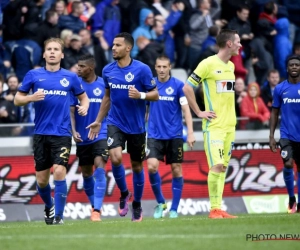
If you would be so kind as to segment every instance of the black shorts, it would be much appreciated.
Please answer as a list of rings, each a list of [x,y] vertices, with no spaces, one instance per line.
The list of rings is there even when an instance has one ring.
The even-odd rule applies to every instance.
[[[36,171],[40,171],[45,170],[51,168],[55,164],[62,165],[68,168],[68,163],[70,154],[72,137],[66,136],[39,135],[33,135],[33,147],[34,153],[35,167]]]
[[[183,139],[179,138],[172,139],[168,140],[163,140],[148,138],[147,143],[147,158],[155,158],[161,161],[164,161],[164,156],[166,156],[166,164],[178,163],[182,163],[183,161]]]
[[[146,133],[136,134],[129,134],[125,133],[122,131],[117,127],[113,125],[108,125],[107,128],[108,138],[107,142],[108,148],[109,150],[114,148],[121,147],[124,151],[125,147],[125,143],[127,140],[127,151],[130,155],[131,160],[134,161],[141,162],[144,160],[145,156],[145,139]]]
[[[280,139],[279,144],[280,144],[281,156],[284,163],[288,161],[288,160],[292,158],[295,162],[297,166],[300,166],[300,142],[296,142],[286,139]]]
[[[104,140],[99,140],[93,143],[86,145],[78,145],[76,149],[76,155],[79,159],[79,166],[81,166],[94,165],[94,161],[95,157],[100,156],[101,156],[104,161],[107,162],[108,158],[108,149],[106,139],[102,139]]]

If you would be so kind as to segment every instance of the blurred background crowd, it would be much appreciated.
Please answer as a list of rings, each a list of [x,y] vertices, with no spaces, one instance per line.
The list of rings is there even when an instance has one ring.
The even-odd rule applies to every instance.
[[[300,1],[290,0],[130,0],[93,0],[89,1],[59,0],[1,0],[0,5],[0,124],[11,123],[31,123],[34,118],[34,111],[31,104],[25,107],[14,107],[13,101],[18,85],[29,70],[45,65],[42,57],[44,40],[53,37],[61,37],[65,43],[65,55],[61,66],[73,72],[77,72],[77,58],[88,52],[96,57],[96,73],[100,76],[105,65],[113,61],[111,50],[114,36],[122,31],[131,33],[136,41],[131,56],[149,65],[155,76],[155,58],[164,53],[171,59],[174,74],[179,73],[178,77],[185,80],[190,72],[194,70],[199,62],[209,56],[216,54],[218,49],[216,45],[216,36],[222,28],[236,29],[241,38],[242,47],[239,55],[231,59],[235,66],[236,111],[238,118],[237,129],[259,129],[268,127],[274,87],[287,77],[286,66],[286,58],[292,54],[300,54]],[[29,135],[32,131],[21,126],[10,128],[0,127],[0,136],[19,135]],[[194,91],[201,110],[205,110],[201,86]]]

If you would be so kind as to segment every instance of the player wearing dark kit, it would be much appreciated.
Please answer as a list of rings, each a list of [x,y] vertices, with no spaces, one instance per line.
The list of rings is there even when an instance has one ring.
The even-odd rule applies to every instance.
[[[63,51],[63,40],[56,38],[50,38],[44,42],[44,52],[43,56],[46,62],[46,66],[42,68],[30,70],[25,76],[22,83],[19,88],[14,100],[15,105],[22,106],[34,101],[35,115],[35,125],[33,141],[34,155],[37,185],[37,190],[45,205],[45,220],[46,224],[63,224],[63,215],[67,194],[67,187],[65,178],[66,174],[71,146],[71,140],[72,136],[71,132],[70,111],[70,93],[72,92],[79,99],[81,104],[77,110],[79,115],[86,116],[89,105],[89,101],[86,94],[81,85],[77,75],[60,67],[61,60],[64,56]],[[53,165],[54,188],[54,200],[51,196],[51,188],[49,184],[50,170]],[[31,89],[34,94],[28,95]]]
[[[81,83],[88,97],[89,97],[90,105],[88,114],[84,117],[79,115],[75,112],[76,106],[79,105],[78,99],[73,96],[71,100],[71,110],[72,132],[74,140],[76,143],[76,154],[79,160],[79,166],[81,167],[83,178],[83,184],[84,190],[92,206],[91,221],[101,221],[101,209],[106,190],[106,184],[105,165],[108,159],[107,136],[107,127],[105,117],[102,123],[101,130],[98,137],[93,140],[88,139],[88,131],[86,127],[95,120],[101,105],[105,90],[103,79],[95,74],[95,60],[93,56],[89,54],[81,56],[78,60],[78,74],[81,78]],[[93,166],[95,166],[95,171],[93,171]]]
[[[107,143],[112,164],[112,169],[114,177],[121,194],[119,209],[120,216],[125,216],[128,211],[128,202],[132,196],[127,187],[125,176],[125,170],[122,161],[122,151],[125,147],[127,141],[127,151],[130,155],[131,163],[133,174],[133,181],[134,197],[132,205],[132,221],[142,221],[142,211],[141,202],[144,186],[144,174],[142,162],[145,157],[145,119],[146,105],[145,100],[152,101],[158,100],[158,94],[155,81],[153,78],[150,68],[146,65],[137,60],[133,60],[129,55],[134,43],[132,36],[128,33],[120,33],[114,38],[112,50],[113,57],[116,61],[106,66],[103,70],[102,74],[106,89],[102,104],[95,122],[89,125],[89,138],[94,139],[98,134],[103,120],[107,113],[108,135]]]
[[[287,210],[288,213],[293,213],[297,212],[300,213],[300,134],[300,104],[300,57],[297,55],[291,55],[287,61],[287,65],[288,79],[275,86],[273,97],[273,101],[270,122],[270,131],[269,144],[272,152],[277,152],[276,147],[276,142],[274,138],[274,133],[278,122],[279,114],[281,115],[280,130],[280,141],[279,141],[282,159],[284,164],[283,171],[283,176],[289,197],[289,202]],[[297,170],[298,205],[294,194],[294,161],[296,164]]]

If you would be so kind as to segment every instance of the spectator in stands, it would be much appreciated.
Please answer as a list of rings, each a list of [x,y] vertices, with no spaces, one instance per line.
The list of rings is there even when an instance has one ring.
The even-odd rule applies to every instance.
[[[23,37],[21,38],[25,39],[34,40],[35,37],[38,31],[38,29],[39,25],[43,22],[42,15],[42,8],[45,1],[46,0],[29,0],[26,7],[27,7],[27,11],[24,15],[23,32]]]
[[[292,45],[299,43],[300,43],[300,14],[299,16],[300,10],[300,6],[299,1],[291,0],[282,0],[282,5],[283,5],[287,8],[289,21],[290,21],[290,31],[292,31],[290,36],[291,38]]]
[[[65,1],[63,0],[57,0],[54,4],[52,8],[52,9],[56,11],[59,16],[64,15],[68,15],[68,14]]]
[[[149,9],[149,7],[148,3],[144,0],[137,0],[133,1],[129,1],[131,2],[128,6],[127,16],[128,18],[123,19],[122,22],[122,27],[124,22],[124,26],[128,29],[124,29],[124,30],[128,30],[132,33],[140,24],[140,17],[138,14],[143,8]],[[122,0],[121,2],[123,2]]]
[[[208,35],[208,30],[212,25],[213,27],[213,21],[210,15],[210,1],[208,0],[199,0],[199,7],[192,15],[189,22],[190,28],[190,33],[191,43],[189,48],[189,52],[188,56],[189,60],[189,68],[191,69],[199,57],[201,53],[201,48],[204,41]]]
[[[179,1],[179,3],[172,4],[172,8],[167,17],[168,18],[164,18],[164,16],[160,14],[156,15],[155,16],[155,25],[157,25],[156,21],[162,22],[163,26],[163,34],[160,35],[156,33],[157,37],[157,41],[164,42],[165,46],[165,53],[169,58],[172,64],[175,60],[175,49],[174,36],[171,30],[178,22],[181,17],[185,7],[183,3]]]
[[[243,45],[243,49],[244,59],[249,59],[251,55],[251,50],[249,46],[249,42],[253,39],[254,35],[252,31],[251,25],[248,19],[250,10],[248,6],[244,5],[238,7],[238,9],[236,13],[236,17],[230,20],[228,24],[228,28],[237,31],[239,35],[241,40],[241,44]]]
[[[260,37],[256,37],[250,42],[251,54],[251,58],[254,71],[256,79],[256,81],[260,86],[263,84],[267,77],[268,72],[272,69],[274,68],[273,59],[272,55],[265,48],[264,44],[264,40]]]
[[[119,2],[119,0],[103,0],[96,6],[96,10],[95,14],[91,17],[91,27],[93,35],[97,38],[100,44],[105,51],[107,61],[110,63],[113,61],[112,52],[111,47],[112,49],[113,41],[115,36],[120,33],[121,29],[121,15],[119,7],[117,5]]]
[[[294,43],[293,50],[293,54],[298,55],[300,55],[300,43],[296,43],[295,45]]]
[[[1,96],[3,88],[3,83],[0,83],[0,124],[2,124],[15,123],[17,119],[16,116],[13,103],[9,101],[2,97]],[[1,127],[0,132],[0,137],[6,136],[10,136],[12,132],[12,127]]]
[[[14,41],[22,38],[23,31],[22,29],[24,18],[24,14],[27,12],[26,1],[20,0],[13,0],[15,1],[10,1],[9,3],[5,8],[3,12],[3,26],[4,24],[5,28],[3,31],[3,40],[4,42],[9,41]]]
[[[245,97],[247,96],[247,92],[245,88],[245,82],[243,78],[236,78],[235,83],[235,88],[234,86],[235,92],[235,105],[236,115],[237,117],[241,117],[240,108],[241,103],[244,98]]]
[[[6,78],[8,73],[9,73],[11,69],[11,65],[9,53],[6,48],[2,42],[2,37],[3,25],[0,25],[0,75],[4,76]]]
[[[277,33],[276,29],[275,28],[275,24],[277,20],[276,16],[277,14],[278,8],[277,4],[272,1],[268,1],[264,6],[264,10],[259,16],[256,26],[255,36],[260,36],[263,41],[263,43],[268,52],[272,54],[273,52],[273,46],[272,42],[274,37]]]
[[[80,18],[84,10],[84,6],[82,2],[80,1],[74,1],[72,4],[72,12],[68,15],[62,15],[59,17],[59,21],[58,25],[60,29],[61,30],[65,29],[69,29],[73,31],[73,33],[77,33],[76,34],[83,28],[85,28],[85,24]]]
[[[275,88],[276,85],[279,84],[280,80],[280,76],[278,71],[274,69],[269,71],[267,81],[264,85],[261,90],[261,96],[265,104],[268,108],[271,113],[273,98],[273,92]]]
[[[18,89],[19,83],[18,79],[16,75],[11,75],[7,80],[8,90],[4,91],[2,94],[2,98],[9,102],[10,102],[13,107],[13,111],[11,112],[15,115],[15,119],[14,122],[17,123],[26,123],[29,121],[30,115],[28,105],[20,107],[14,105],[14,98],[16,94]],[[22,132],[24,128],[20,126],[18,127],[11,128],[11,134],[14,135],[20,135]]]
[[[71,37],[70,42],[70,47],[64,50],[64,58],[62,62],[63,66],[63,68],[67,69],[75,73],[77,73],[77,66],[78,58],[81,56],[89,53],[87,49],[85,48],[83,48],[81,38],[79,35],[75,34],[74,33]]]
[[[138,48],[136,42],[138,38],[142,36],[150,40],[154,40],[157,38],[155,33],[152,29],[152,27],[154,24],[154,17],[153,12],[149,9],[144,8],[142,9],[141,9],[139,14],[140,20],[140,25],[133,31],[132,35],[134,39],[135,43],[133,48],[131,52],[131,56],[134,58],[137,56],[138,52]]]
[[[138,55],[137,55],[136,59],[141,61],[149,66],[154,76],[156,75],[155,64],[158,57],[164,54],[164,46],[161,44],[155,41],[151,41],[145,37],[141,36],[137,39],[136,43],[138,47],[139,51]]]
[[[208,47],[216,45],[216,37],[219,33],[220,31],[220,27],[218,25],[214,25],[209,28],[209,30],[208,35],[204,41],[202,45],[201,52],[201,53],[207,49]]]
[[[274,59],[274,64],[275,68],[279,71],[280,75],[280,78],[283,80],[287,78],[286,61],[287,57],[291,55],[292,53],[292,45],[289,38],[289,22],[287,18],[279,18],[275,24],[275,28],[277,32],[277,33],[274,38],[273,42],[273,46],[274,52],[273,51]]]
[[[191,4],[189,0],[175,0],[174,3],[181,2],[184,4],[184,10],[181,17],[178,22],[173,28],[172,31],[174,34],[174,39],[176,54],[175,68],[183,68],[188,69],[188,51],[191,41],[189,33],[190,30],[189,21],[190,18],[193,10]]]
[[[87,29],[83,29],[79,31],[79,35],[81,38],[82,45],[89,53],[90,54],[94,56],[96,62],[95,71],[96,75],[98,76],[102,76],[102,71],[103,67],[107,64],[107,62],[104,51],[100,45],[98,44],[93,44],[93,41],[91,36],[91,32]]]
[[[248,86],[248,95],[245,97],[243,99],[240,106],[241,116],[243,117],[247,117],[250,119],[247,121],[241,120],[240,125],[241,129],[261,129],[268,126],[268,122],[270,117],[270,113],[268,109],[260,96],[260,88],[258,84],[254,82],[255,83],[250,83]]]
[[[46,13],[46,18],[40,26],[38,27],[36,35],[34,38],[34,40],[38,43],[41,48],[43,48],[44,44],[44,41],[52,37],[59,38],[60,34],[60,30],[58,26],[58,19],[59,17],[56,11],[49,9]]]
[[[62,30],[60,34],[60,38],[64,41],[64,47],[65,49],[70,47],[70,43],[72,35],[73,35],[73,31],[71,30],[65,29],[63,30]]]
[[[231,61],[233,62],[235,66],[234,73],[237,79],[238,78],[243,78],[241,79],[246,80],[246,77],[248,73],[248,71],[244,66],[242,55],[243,48],[242,46],[239,50],[239,54],[235,56],[230,58],[230,62]]]

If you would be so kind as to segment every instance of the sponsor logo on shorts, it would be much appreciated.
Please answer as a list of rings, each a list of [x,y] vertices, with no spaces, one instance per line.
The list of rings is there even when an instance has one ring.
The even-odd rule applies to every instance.
[[[288,152],[284,150],[282,151],[281,152],[281,156],[284,160],[288,155]]]
[[[109,137],[108,136],[107,145],[110,146],[113,144],[114,140],[113,138]]]

